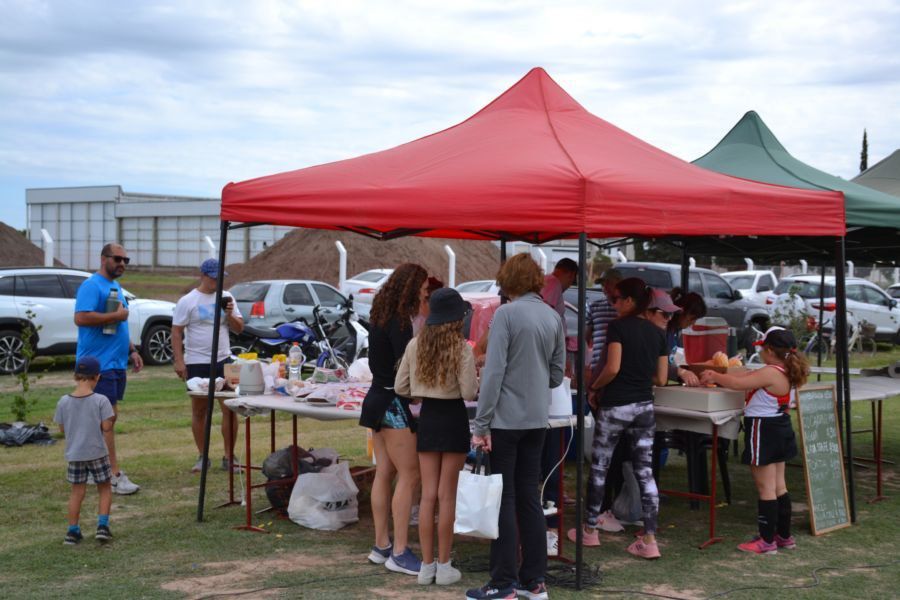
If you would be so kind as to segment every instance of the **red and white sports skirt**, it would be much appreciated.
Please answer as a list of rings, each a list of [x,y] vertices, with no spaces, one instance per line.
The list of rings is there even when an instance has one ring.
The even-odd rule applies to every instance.
[[[744,417],[743,421],[744,431],[744,450],[742,456],[742,463],[755,466],[762,466],[774,463],[784,462],[796,456],[798,451],[790,416],[786,414],[769,417]]]

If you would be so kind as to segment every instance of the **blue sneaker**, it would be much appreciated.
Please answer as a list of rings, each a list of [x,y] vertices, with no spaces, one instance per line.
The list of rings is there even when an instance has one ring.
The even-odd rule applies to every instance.
[[[391,571],[411,575],[418,575],[421,566],[421,562],[408,547],[407,547],[401,555],[396,555],[392,553],[385,563],[386,568]]]
[[[375,564],[384,564],[389,558],[392,552],[393,546],[390,542],[386,548],[380,548],[376,545],[373,546],[367,558],[371,562]]]
[[[476,588],[467,590],[466,595],[466,600],[478,600],[493,599],[514,600],[517,598],[517,591],[515,585],[512,585],[500,588],[489,583],[481,588]]]

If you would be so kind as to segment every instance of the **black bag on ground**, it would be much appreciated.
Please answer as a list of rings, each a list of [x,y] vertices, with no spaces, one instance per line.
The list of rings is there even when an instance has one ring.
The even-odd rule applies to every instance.
[[[33,443],[37,445],[51,445],[56,442],[51,436],[47,427],[42,423],[37,425],[17,424],[0,423],[0,444],[7,446],[21,446],[27,443]]]
[[[302,447],[296,446],[298,466],[299,473],[295,473],[293,467],[293,449],[296,447],[292,445],[279,450],[271,454],[263,461],[262,472],[269,481],[265,487],[267,497],[272,507],[281,514],[286,514],[294,482],[296,476],[304,473],[318,471],[318,467],[313,463],[314,457]]]

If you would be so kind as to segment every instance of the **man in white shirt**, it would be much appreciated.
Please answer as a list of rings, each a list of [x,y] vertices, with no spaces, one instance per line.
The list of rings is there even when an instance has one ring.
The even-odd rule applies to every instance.
[[[201,273],[199,286],[184,296],[178,301],[174,310],[172,326],[172,342],[174,369],[179,377],[186,380],[196,377],[208,378],[212,348],[213,327],[216,308],[215,301],[219,264],[217,260],[211,258],[204,261],[200,268]],[[217,352],[217,377],[224,377],[224,366],[230,359],[229,330],[240,334],[244,325],[241,314],[232,296],[223,291],[223,317],[221,321]],[[203,442],[208,399],[204,397],[192,397],[192,433],[200,455],[191,472],[200,472],[202,468]],[[226,470],[231,467],[227,457],[232,456],[235,442],[232,413],[220,402],[223,414],[222,427],[225,449],[225,455],[222,460],[222,468]]]

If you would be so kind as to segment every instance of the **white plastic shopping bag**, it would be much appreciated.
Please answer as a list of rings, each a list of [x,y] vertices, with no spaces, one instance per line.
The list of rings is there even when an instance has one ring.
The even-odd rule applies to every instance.
[[[483,451],[477,451],[475,468],[472,472],[460,471],[456,499],[456,514],[453,533],[488,539],[495,539],[500,535],[498,522],[503,485],[502,474],[482,474]]]
[[[319,473],[303,473],[296,480],[288,506],[288,515],[291,520],[305,527],[323,530],[336,530],[358,521],[358,504],[357,497],[358,489],[351,477],[348,462],[340,462],[323,468]]]

